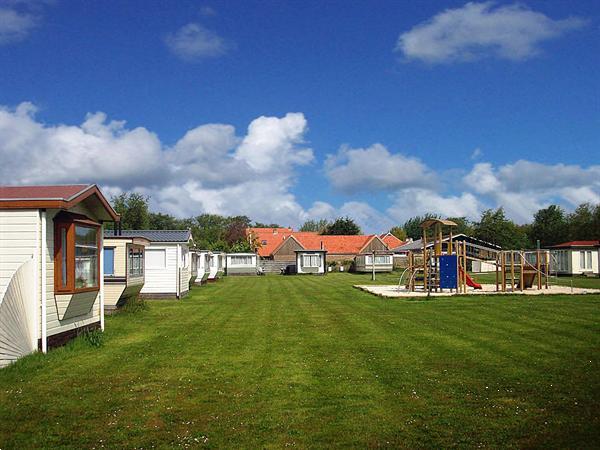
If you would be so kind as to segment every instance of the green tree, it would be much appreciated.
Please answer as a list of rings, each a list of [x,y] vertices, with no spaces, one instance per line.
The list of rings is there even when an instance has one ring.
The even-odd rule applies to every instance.
[[[453,227],[452,231],[454,235],[455,234],[464,234],[469,236],[473,234],[473,224],[465,217],[448,217],[447,219],[452,221],[456,223],[458,227]]]
[[[117,196],[112,196],[111,201],[116,212],[120,214],[121,218],[121,227],[126,230],[135,229],[145,229],[149,228],[149,219],[148,202],[149,198],[138,193],[129,193],[125,192]]]
[[[162,230],[181,229],[181,221],[174,217],[168,214],[161,213],[157,213],[149,212],[149,228],[153,230]]]
[[[320,219],[318,220],[309,220],[305,221],[303,225],[301,226],[299,231],[304,232],[315,232],[321,234],[325,233],[324,232],[331,223],[325,219]]]
[[[421,238],[422,234],[421,223],[425,220],[433,218],[439,218],[439,216],[435,214],[428,213],[423,216],[415,216],[409,219],[404,223],[403,228],[409,238],[416,240]]]
[[[389,232],[390,233],[399,239],[403,241],[405,241],[407,237],[407,235],[404,229],[400,226],[395,226],[390,229]]]
[[[519,226],[510,220],[506,218],[503,208],[500,207],[496,210],[489,209],[483,212],[480,221],[475,224],[473,233],[476,238],[501,246],[504,249],[522,249],[531,247],[527,234],[527,228],[523,226]]]
[[[348,217],[341,217],[336,219],[333,223],[329,224],[322,234],[327,235],[357,235],[361,234],[361,229],[354,221],[354,220]]]
[[[568,216],[569,230],[569,236],[570,240],[593,240],[600,239],[600,227],[598,224],[600,212],[598,212],[599,206],[593,206],[589,203],[583,203],[577,207],[573,213]]]
[[[568,238],[569,231],[567,218],[562,208],[556,205],[552,205],[547,208],[538,210],[534,215],[534,219],[529,230],[529,239],[535,244],[539,239],[541,247],[545,247],[565,242]]]
[[[274,223],[267,224],[269,223],[255,222],[254,223],[252,226],[254,228],[280,228],[282,227],[278,224]]]

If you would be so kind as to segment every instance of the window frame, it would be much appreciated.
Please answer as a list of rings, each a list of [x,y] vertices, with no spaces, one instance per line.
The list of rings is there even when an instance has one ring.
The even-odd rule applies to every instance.
[[[127,269],[126,274],[128,278],[132,278],[145,277],[145,251],[144,247],[137,245],[133,244],[129,244],[126,246],[127,256]],[[137,271],[138,272],[134,271],[133,262],[137,259],[138,263]],[[139,256],[134,256],[136,254]]]
[[[103,261],[104,265],[103,270],[103,275],[106,277],[115,277],[115,263],[114,258],[116,251],[116,247],[114,246],[106,246],[103,248],[104,254]],[[107,250],[112,251],[113,255],[112,266],[112,274],[108,274],[105,269],[107,269],[105,267],[107,260]]]
[[[308,253],[302,255],[303,258],[302,263],[302,267],[309,268],[320,268],[321,266],[321,255],[317,253]],[[312,265],[312,260],[315,259],[316,261],[316,265]],[[307,263],[308,260],[308,265]]]
[[[100,291],[101,279],[101,267],[100,262],[102,249],[100,235],[101,224],[91,220],[84,216],[76,214],[66,213],[59,213],[54,219],[54,292],[57,294],[73,294],[89,292],[96,292]],[[75,232],[76,226],[87,228],[95,229],[96,239],[96,285],[83,288],[75,288],[76,248]],[[63,268],[65,269],[66,279],[66,283],[63,283]],[[65,229],[65,240],[63,246],[62,233]]]

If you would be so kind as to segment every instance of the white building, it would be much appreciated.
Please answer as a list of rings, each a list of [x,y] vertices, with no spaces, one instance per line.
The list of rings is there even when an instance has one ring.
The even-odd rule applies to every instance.
[[[209,276],[210,272],[210,268],[211,252],[207,250],[196,250],[197,258],[197,272],[196,276],[195,283],[200,285],[206,282]]]
[[[296,273],[301,274],[326,274],[326,258],[327,250],[296,250]]]
[[[86,330],[104,329],[103,226],[105,222],[118,221],[119,217],[96,185],[64,185],[60,186],[34,186],[0,187],[0,367],[5,366],[19,357],[39,349],[45,353],[48,348],[60,345]]]
[[[209,270],[208,281],[214,281],[221,277],[225,273],[226,259],[226,255],[224,252],[212,251],[210,257],[209,266]]]
[[[254,253],[226,253],[226,263],[225,270],[227,275],[257,275],[257,255]]]
[[[145,283],[139,294],[144,298],[182,298],[188,294],[192,277],[190,248],[193,244],[193,239],[190,230],[122,230],[121,236],[133,236],[146,238],[150,243],[145,250]]]
[[[564,243],[551,247],[552,262],[551,271],[555,271],[559,274],[571,275],[590,274],[599,274],[599,257],[600,241],[595,240],[593,241],[573,241]]]

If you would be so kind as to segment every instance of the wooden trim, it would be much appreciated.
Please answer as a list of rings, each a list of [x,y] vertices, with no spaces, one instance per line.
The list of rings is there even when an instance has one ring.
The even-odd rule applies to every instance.
[[[88,219],[76,218],[67,213],[58,215],[54,219],[54,293],[64,295],[99,291],[101,282],[100,277],[100,252],[104,250],[100,247],[100,241],[99,237],[101,226],[95,222]],[[96,267],[97,285],[84,288],[75,288],[75,227],[78,225],[96,230],[96,240],[97,258]],[[66,252],[66,262],[67,284],[63,288],[62,281],[62,268],[63,252]],[[61,230],[66,229],[66,248],[62,247]]]
[[[87,187],[69,199],[58,199],[46,200],[42,199],[32,200],[14,200],[6,199],[0,201],[0,209],[54,209],[67,210],[72,208],[76,205],[93,195],[96,195],[100,202],[113,220],[117,223],[121,218],[114,210],[96,185],[92,185],[92,187]]]

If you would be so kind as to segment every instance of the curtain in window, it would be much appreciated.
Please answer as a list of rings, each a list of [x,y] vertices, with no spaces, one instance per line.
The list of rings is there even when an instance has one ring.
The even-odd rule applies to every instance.
[[[76,225],[75,230],[75,288],[80,289],[80,288],[95,287],[98,285],[98,279],[97,266],[98,262],[97,236],[97,230],[93,228]]]

